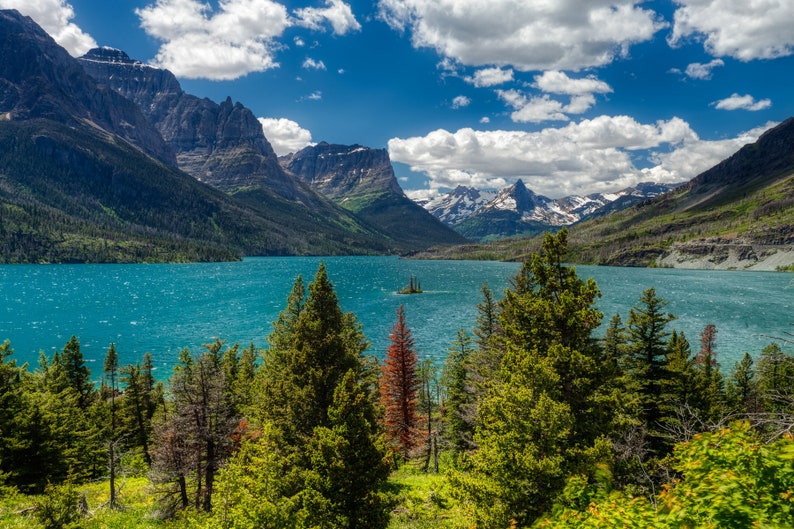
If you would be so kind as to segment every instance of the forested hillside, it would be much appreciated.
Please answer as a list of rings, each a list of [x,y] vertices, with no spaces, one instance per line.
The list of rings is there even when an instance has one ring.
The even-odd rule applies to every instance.
[[[693,342],[675,328],[675,316],[650,286],[627,315],[611,315],[605,338],[595,339],[594,332],[605,316],[594,306],[601,289],[562,263],[567,251],[567,231],[545,237],[542,250],[528,259],[500,300],[484,284],[475,329],[459,331],[443,367],[420,361],[410,333],[411,320],[422,316],[397,309],[385,362],[366,356],[368,344],[353,313],[343,313],[323,264],[308,285],[298,276],[263,350],[215,340],[200,351],[184,350],[165,385],[155,380],[150,356],[123,367],[113,344],[109,344],[104,364],[91,372],[74,337],[51,356],[42,353],[38,366],[17,366],[8,341],[0,350],[0,525],[14,527],[346,528],[667,527],[794,527],[794,356],[787,328],[762,351],[753,351],[734,366],[720,366],[718,328],[708,324]]]

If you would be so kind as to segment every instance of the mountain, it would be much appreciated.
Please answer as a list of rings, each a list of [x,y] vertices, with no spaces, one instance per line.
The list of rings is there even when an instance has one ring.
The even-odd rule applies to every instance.
[[[344,225],[336,225],[321,216],[292,218],[293,209],[265,212],[202,183],[177,168],[169,147],[135,104],[93,80],[76,61],[29,18],[8,10],[0,12],[0,222],[0,262],[87,262],[180,261],[235,259],[242,255],[355,253],[386,252],[394,248],[380,233],[347,216]]]
[[[470,239],[484,241],[508,237],[531,236],[547,230],[570,225],[585,219],[598,217],[613,211],[619,210],[671,190],[674,186],[662,184],[643,183],[614,193],[598,193],[585,196],[574,195],[555,200],[535,193],[527,188],[521,179],[514,184],[501,190],[488,201],[484,200],[488,195],[461,186],[452,192],[424,206],[428,210],[441,217],[457,231]]]
[[[346,146],[322,142],[279,159],[283,167],[365,221],[381,230],[393,239],[414,247],[464,243],[465,239],[446,226],[406,196],[397,182],[387,150],[369,148],[358,145]]]
[[[151,67],[132,59],[122,51],[110,48],[96,48],[79,59],[84,67],[95,79],[135,102],[156,126],[176,155],[179,167],[199,180],[244,200],[263,214],[282,213],[286,222],[322,231],[326,225],[350,229],[382,241],[374,247],[390,246],[395,251],[410,251],[436,244],[457,243],[463,240],[442,226],[431,226],[432,219],[416,220],[421,213],[408,202],[395,178],[387,153],[361,147],[330,146],[325,143],[306,149],[292,156],[289,162],[279,161],[253,113],[242,105],[228,99],[220,104],[185,93],[174,76],[166,70]],[[326,160],[333,160],[336,166],[323,165]]]
[[[668,193],[642,201],[630,207],[571,226],[568,237],[571,262],[625,266],[657,266],[681,268],[784,270],[794,270],[794,118],[790,118],[763,134],[755,143],[746,145],[729,158]],[[434,256],[444,258],[469,258],[482,255],[492,259],[521,259],[540,247],[540,238],[497,241],[476,247],[437,252]]]
[[[418,203],[433,215],[446,224],[450,226],[454,226],[475,214],[478,210],[496,197],[496,193],[488,190],[479,190],[465,186],[460,185],[450,192],[425,203]]]
[[[158,160],[173,164],[174,158],[156,128],[152,126],[135,105],[112,91],[99,86],[89,77],[64,49],[54,43],[48,34],[39,28],[31,19],[12,11],[0,11],[0,37],[2,44],[0,48],[0,119],[11,121],[42,119],[54,120],[73,126],[91,124],[102,130],[112,131],[125,141],[131,143]]]

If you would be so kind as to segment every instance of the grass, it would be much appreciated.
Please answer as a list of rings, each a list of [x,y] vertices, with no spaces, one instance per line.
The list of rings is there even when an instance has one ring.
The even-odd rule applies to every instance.
[[[473,525],[471,514],[453,495],[451,488],[443,472],[435,473],[424,473],[413,463],[407,463],[393,473],[389,480],[389,487],[399,500],[393,511],[388,529],[470,529]],[[190,516],[167,521],[159,520],[150,482],[145,476],[122,479],[118,500],[120,505],[116,510],[110,510],[108,482],[104,481],[82,485],[76,488],[85,498],[88,508],[88,514],[80,523],[80,529],[183,529],[187,527]],[[13,489],[0,487],[0,529],[41,529],[41,525],[34,515],[34,507],[41,497],[20,494]]]
[[[119,507],[113,511],[109,506],[109,490],[107,481],[103,481],[79,486],[78,490],[85,498],[89,513],[80,523],[80,529],[181,529],[187,526],[183,520],[160,521],[155,515],[156,510],[149,480],[145,477],[132,477],[122,481],[118,499]],[[42,498],[38,496],[18,494],[13,488],[0,488],[0,529],[41,529],[41,525],[34,515],[35,503]]]
[[[398,505],[393,511],[388,529],[469,529],[473,527],[472,513],[453,496],[451,488],[443,471],[439,473],[425,473],[409,462],[393,473],[389,480],[390,487],[398,494]]]

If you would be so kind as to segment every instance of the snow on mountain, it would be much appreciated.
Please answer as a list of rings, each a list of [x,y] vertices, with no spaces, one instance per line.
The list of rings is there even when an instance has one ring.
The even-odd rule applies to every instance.
[[[452,226],[472,216],[475,212],[495,198],[496,193],[488,190],[479,190],[463,186],[459,186],[451,192],[426,202],[417,202],[428,211],[446,224]]]
[[[514,212],[524,222],[540,223],[550,226],[560,226],[571,225],[622,198],[626,208],[640,201],[665,193],[675,187],[667,184],[641,183],[616,192],[591,194],[586,196],[572,195],[555,200],[535,193],[525,187],[523,181],[519,180],[514,184],[495,192],[491,191],[482,191],[464,186],[459,186],[451,192],[419,204],[447,225],[455,226],[472,217],[486,215],[490,211]]]

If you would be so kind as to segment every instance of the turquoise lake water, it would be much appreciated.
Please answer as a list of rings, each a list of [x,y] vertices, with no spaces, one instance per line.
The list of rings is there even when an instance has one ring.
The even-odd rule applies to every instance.
[[[95,378],[99,378],[108,344],[115,343],[122,363],[137,362],[146,351],[152,353],[161,378],[167,378],[180,350],[187,347],[196,352],[217,336],[228,343],[265,347],[271,324],[283,308],[294,280],[300,273],[308,284],[323,260],[345,311],[354,311],[372,345],[368,352],[382,358],[398,306],[402,304],[420,356],[442,361],[458,328],[472,329],[476,316],[476,306],[481,300],[480,288],[484,280],[499,299],[520,264],[476,261],[416,261],[387,257],[327,257],[323,258],[249,258],[237,263],[138,265],[0,265],[0,340],[10,339],[17,361],[35,366],[41,349],[50,355],[76,334]],[[669,304],[666,309],[679,317],[668,328],[683,330],[697,352],[700,333],[708,323],[716,324],[718,360],[726,371],[747,351],[756,356],[774,337],[793,330],[794,277],[790,274],[756,272],[621,268],[578,266],[578,275],[596,279],[603,295],[598,304],[604,315],[604,324],[617,312],[626,320],[630,307],[635,306],[642,291],[652,286]],[[418,277],[425,293],[419,295],[399,295],[394,292],[407,285],[410,275]]]

